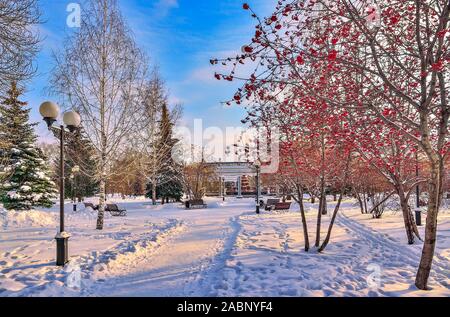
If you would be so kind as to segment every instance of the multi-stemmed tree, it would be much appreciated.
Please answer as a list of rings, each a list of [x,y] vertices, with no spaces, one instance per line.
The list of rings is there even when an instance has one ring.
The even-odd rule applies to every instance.
[[[270,18],[262,19],[252,12],[257,21],[256,31],[251,43],[243,47],[243,54],[222,61],[212,60],[213,65],[219,62],[227,64],[231,63],[233,68],[230,74],[216,74],[216,78],[225,80],[244,79],[246,84],[235,94],[234,100],[240,103],[255,96],[266,99],[276,93],[295,89],[302,91],[336,109],[345,110],[350,117],[370,116],[389,129],[395,130],[396,136],[404,138],[421,148],[429,167],[428,188],[429,197],[425,238],[422,256],[416,279],[416,287],[426,289],[431,268],[437,235],[437,217],[442,199],[445,161],[449,153],[448,124],[450,109],[448,102],[448,63],[450,59],[448,26],[450,5],[447,0],[412,1],[392,0],[373,1],[369,0],[300,0],[290,1],[280,0]],[[240,78],[236,72],[238,65],[248,62],[256,65],[255,72],[247,78]],[[381,145],[377,142],[368,144],[372,147]],[[249,4],[244,4],[244,9],[251,10]]]

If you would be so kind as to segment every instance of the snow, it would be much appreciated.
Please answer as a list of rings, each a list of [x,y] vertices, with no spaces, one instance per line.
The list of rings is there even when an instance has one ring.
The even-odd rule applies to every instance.
[[[24,192],[28,192],[32,190],[32,188],[30,186],[24,185],[20,187],[20,190]]]
[[[57,232],[59,205],[49,210],[34,211],[8,217],[7,225],[0,232],[0,296],[312,296],[450,296],[450,212],[442,212],[439,218],[439,235],[434,265],[430,281],[431,291],[420,291],[413,286],[421,249],[420,242],[412,246],[407,246],[400,213],[387,212],[382,219],[372,219],[370,215],[361,215],[353,201],[345,201],[337,219],[330,244],[321,255],[313,249],[307,254],[303,249],[304,244],[300,215],[295,204],[288,213],[265,212],[256,216],[254,199],[239,199],[229,198],[224,202],[214,198],[207,199],[208,209],[185,210],[181,204],[154,205],[144,198],[118,199],[110,196],[109,202],[117,203],[128,210],[128,217],[106,217],[104,231],[95,230],[96,212],[78,205],[79,212],[72,212],[71,204],[67,204],[66,231],[72,235],[69,241],[70,264],[64,268],[55,267],[55,236]],[[314,245],[316,205],[307,204],[310,242]],[[326,233],[329,216],[323,216],[322,239]],[[329,210],[334,206],[330,201]]]
[[[24,228],[47,227],[56,226],[56,222],[55,215],[40,211],[33,210],[27,211],[6,211],[0,204],[0,230],[6,230],[14,228]]]

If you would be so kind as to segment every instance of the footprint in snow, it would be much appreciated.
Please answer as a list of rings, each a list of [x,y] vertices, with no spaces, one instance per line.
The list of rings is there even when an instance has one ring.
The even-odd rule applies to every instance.
[[[279,295],[282,296],[290,296],[292,297],[297,296],[297,290],[295,289],[290,289],[286,290],[283,290],[279,292]]]
[[[334,291],[327,289],[325,289],[324,291],[323,289],[324,297],[329,297],[334,295],[335,293]]]
[[[371,297],[379,297],[378,293],[374,291],[369,291],[368,296]]]
[[[403,277],[407,277],[411,275],[409,272],[405,271],[401,271],[397,273]]]

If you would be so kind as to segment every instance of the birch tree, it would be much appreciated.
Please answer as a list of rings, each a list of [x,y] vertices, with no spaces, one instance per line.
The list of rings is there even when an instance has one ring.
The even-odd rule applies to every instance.
[[[61,97],[62,103],[77,110],[82,118],[84,130],[94,148],[98,167],[94,175],[99,182],[100,196],[97,229],[102,231],[104,222],[105,202],[105,185],[107,178],[114,174],[112,164],[123,152],[129,136],[138,129],[141,122],[136,115],[141,107],[139,93],[145,81],[147,68],[145,56],[137,46],[134,39],[121,14],[116,0],[90,0],[84,7],[80,29],[67,38],[62,52],[55,54],[55,65],[51,82],[51,90]]]
[[[29,79],[34,72],[33,59],[38,50],[39,38],[36,31],[36,27],[40,22],[40,14],[37,0],[0,0],[0,91],[6,92],[12,82],[20,82],[24,80]]]

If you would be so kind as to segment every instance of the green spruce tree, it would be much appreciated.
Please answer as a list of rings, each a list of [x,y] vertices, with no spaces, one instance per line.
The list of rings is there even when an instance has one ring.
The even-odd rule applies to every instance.
[[[34,131],[35,124],[28,123],[30,109],[26,108],[27,103],[19,100],[19,96],[23,93],[23,89],[19,88],[16,83],[12,83],[11,87],[5,97],[1,98],[0,107],[0,139],[7,140],[0,148],[0,156],[4,158],[2,170],[5,178],[0,185],[0,194],[1,200],[5,208],[9,210],[29,210],[35,207],[50,207],[54,204],[50,200],[56,196],[55,184],[51,180],[49,171],[45,161],[45,157],[43,153],[35,144],[37,138]]]
[[[180,200],[183,194],[183,187],[181,181],[180,166],[172,159],[172,151],[178,140],[173,138],[173,124],[171,119],[169,110],[166,103],[163,103],[161,110],[161,119],[159,125],[160,136],[157,141],[158,142],[157,149],[158,153],[163,156],[161,159],[160,169],[157,176],[155,185],[150,181],[147,186],[147,197],[152,197],[153,191],[156,188],[156,195],[157,199],[162,199],[163,203],[169,199]]]
[[[94,177],[97,167],[96,162],[94,157],[95,153],[91,143],[85,136],[84,132],[81,128],[76,132],[66,137],[65,150],[66,157],[65,164],[65,174],[66,178],[65,185],[65,192],[66,198],[76,198],[80,200],[87,197],[91,197],[99,193],[98,181]],[[56,183],[59,183],[59,167],[56,171],[57,178]],[[59,166],[59,157],[56,163],[56,166]],[[80,169],[76,172],[74,172],[76,166]]]

